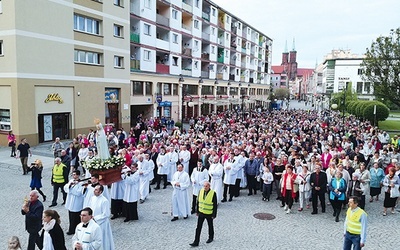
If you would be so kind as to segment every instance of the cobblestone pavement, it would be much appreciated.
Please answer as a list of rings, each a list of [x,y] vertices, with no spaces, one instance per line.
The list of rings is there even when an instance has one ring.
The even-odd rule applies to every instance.
[[[345,209],[341,215],[340,223],[333,222],[332,209],[329,205],[325,214],[311,215],[310,209],[306,209],[302,212],[297,212],[298,204],[293,205],[292,213],[287,215],[280,206],[274,194],[270,202],[262,202],[260,193],[254,196],[247,196],[247,190],[241,190],[241,196],[230,202],[220,204],[218,208],[218,215],[215,221],[215,240],[210,244],[206,244],[208,229],[205,221],[199,249],[311,249],[341,249],[342,245],[343,222],[345,214]],[[111,221],[116,249],[190,249],[189,245],[193,240],[197,221],[195,216],[191,216],[186,220],[181,219],[171,223],[171,197],[172,189],[169,185],[167,189],[153,190],[145,203],[138,205],[139,215],[139,221],[124,223],[122,218]],[[3,227],[0,231],[0,248],[5,248],[9,237],[15,235],[20,237],[24,250],[27,246],[28,233],[24,231],[24,216],[21,215],[20,210],[24,198],[29,192],[30,175],[23,176],[19,160],[9,157],[9,148],[0,148],[0,172],[1,176],[0,189],[3,195],[0,212]],[[400,223],[399,211],[394,215],[382,216],[382,200],[367,204],[366,210],[368,214],[368,236],[365,249],[398,249],[398,238],[400,230],[396,224]],[[49,145],[45,144],[32,148],[33,157],[29,159],[29,163],[38,158],[44,162],[43,180],[43,189],[48,201],[44,202],[45,209],[49,207],[52,197],[52,191],[50,183],[51,168],[53,160]],[[55,209],[60,213],[62,221],[62,227],[65,233],[68,226],[68,214],[66,209],[59,204]],[[256,213],[271,213],[277,218],[269,221],[256,219],[252,216]],[[71,249],[71,236],[66,236],[67,248]],[[63,202],[60,194],[58,204]]]

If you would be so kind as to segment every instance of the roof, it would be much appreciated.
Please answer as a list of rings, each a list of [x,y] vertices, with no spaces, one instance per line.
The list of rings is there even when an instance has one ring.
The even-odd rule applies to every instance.
[[[282,65],[278,65],[280,66],[271,66],[271,71],[272,69],[273,74],[282,74],[284,71],[284,66]]]
[[[297,75],[300,76],[312,75],[314,71],[314,69],[298,68],[297,71]]]

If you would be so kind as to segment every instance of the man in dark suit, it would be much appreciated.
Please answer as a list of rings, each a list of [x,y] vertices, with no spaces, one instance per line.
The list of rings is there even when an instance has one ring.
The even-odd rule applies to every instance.
[[[315,172],[311,174],[310,179],[310,184],[312,188],[312,202],[313,210],[311,214],[317,214],[318,212],[318,197],[321,204],[322,209],[322,213],[325,213],[326,206],[325,201],[325,195],[327,188],[327,177],[326,173],[321,171],[321,166],[316,164],[315,168]]]
[[[38,200],[39,194],[37,190],[32,190],[29,195],[29,200],[24,203],[21,210],[22,215],[25,215],[25,223],[26,229],[29,233],[28,250],[35,250],[35,243],[39,249],[42,249],[42,243],[39,236],[39,232],[42,227],[42,223],[43,209],[44,211],[43,204]]]

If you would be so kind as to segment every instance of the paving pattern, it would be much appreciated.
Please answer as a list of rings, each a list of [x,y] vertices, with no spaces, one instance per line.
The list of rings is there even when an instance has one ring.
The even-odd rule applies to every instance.
[[[342,249],[343,223],[345,213],[343,209],[339,223],[335,222],[332,215],[333,209],[328,205],[326,214],[311,215],[310,208],[300,212],[296,211],[299,206],[295,203],[291,214],[286,214],[273,194],[270,202],[261,201],[261,194],[247,196],[247,191],[242,189],[240,197],[236,198],[231,202],[221,203],[218,208],[218,215],[215,221],[215,241],[209,244],[205,243],[208,236],[207,223],[204,224],[199,249],[311,249]],[[172,189],[169,185],[167,189],[153,190],[145,203],[138,205],[139,215],[139,221],[124,223],[122,218],[111,221],[116,249],[190,249],[189,245],[194,239],[195,229],[197,220],[195,216],[191,216],[186,220],[181,219],[171,223],[171,199]],[[24,249],[26,249],[28,236],[24,229],[24,218],[20,211],[24,198],[29,193],[30,175],[23,176],[19,160],[9,157],[9,148],[2,147],[0,151],[0,189],[2,193],[0,215],[2,219],[2,230],[0,230],[0,246],[6,247],[8,238],[14,235],[20,237]],[[365,249],[394,249],[398,248],[400,212],[383,217],[381,213],[383,204],[382,200],[367,204],[366,210],[368,214],[368,237]],[[42,145],[32,149],[33,155],[28,162],[33,162],[37,157],[44,162],[43,180],[43,191],[48,197],[44,204],[46,210],[52,201],[52,189],[50,183],[51,170],[53,159],[49,150],[49,145]],[[62,221],[62,227],[65,233],[68,226],[68,214],[66,209],[59,204],[55,209],[60,213]],[[260,220],[253,217],[257,213],[269,213],[277,217],[272,220]],[[71,236],[66,236],[67,248],[71,249]],[[60,194],[58,204],[63,202]]]

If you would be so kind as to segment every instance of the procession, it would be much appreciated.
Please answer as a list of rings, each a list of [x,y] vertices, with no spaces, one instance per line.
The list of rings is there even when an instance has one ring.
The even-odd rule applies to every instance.
[[[246,240],[245,231],[261,232],[261,240],[256,246],[267,246],[273,244],[262,232],[281,230],[285,225],[276,220],[271,224],[257,224],[256,228],[241,226],[254,219],[250,209],[242,207],[248,204],[263,212],[274,211],[275,216],[286,220],[308,224],[311,229],[316,227],[310,222],[329,223],[331,228],[336,230],[336,236],[329,239],[327,235],[319,235],[328,243],[337,241],[336,247],[326,249],[347,249],[368,246],[374,227],[367,227],[370,217],[394,221],[398,220],[399,164],[399,140],[388,137],[385,131],[350,116],[343,119],[338,112],[327,110],[257,110],[244,115],[229,111],[197,117],[188,129],[176,128],[169,129],[154,118],[138,118],[136,125],[126,132],[120,128],[104,129],[100,120],[96,120],[93,130],[86,135],[80,135],[66,148],[58,138],[51,146],[54,156],[50,177],[42,178],[43,165],[39,156],[31,155],[28,142],[22,141],[18,144],[15,158],[22,160],[19,168],[20,174],[29,175],[32,171],[32,181],[16,184],[21,189],[29,186],[32,190],[22,205],[22,215],[38,208],[35,230],[28,230],[28,224],[32,224],[32,217],[26,218],[29,240],[28,249],[56,249],[128,249],[113,239],[125,231],[133,230],[129,241],[136,242],[148,237],[151,231],[138,222],[152,223],[147,210],[157,211],[164,215],[162,220],[157,220],[156,227],[169,227],[175,230],[183,230],[189,237],[181,238],[170,230],[150,241],[145,249],[155,249],[157,240],[166,249],[195,247],[205,243],[209,247],[227,237],[234,242],[233,237],[224,235],[219,221],[233,221],[227,224],[237,228],[238,239]],[[114,164],[111,169],[118,172],[116,179],[105,183],[106,174],[98,174],[103,160]],[[49,226],[59,225],[59,214],[63,214],[57,236],[49,231]],[[293,226],[283,229],[290,233],[299,234]],[[205,219],[209,228],[200,236]],[[232,208],[246,217],[234,216]],[[288,242],[281,238],[276,240],[288,247]],[[36,159],[31,165],[23,157],[30,157],[29,161]],[[56,247],[55,242],[65,242],[60,246]],[[229,246],[229,239],[222,248]],[[317,237],[308,235],[310,240]],[[44,220],[50,216],[52,220]]]

